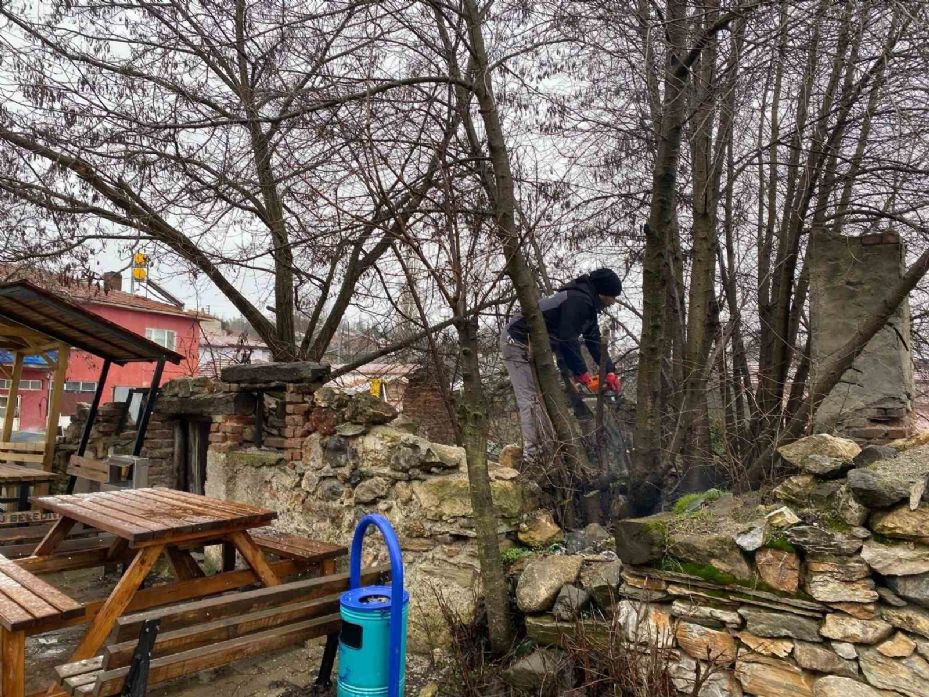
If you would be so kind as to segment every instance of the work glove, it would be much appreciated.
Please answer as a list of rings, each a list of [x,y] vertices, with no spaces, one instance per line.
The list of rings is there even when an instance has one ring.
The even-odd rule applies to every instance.
[[[593,379],[589,373],[585,372],[576,376],[575,379],[578,384],[582,384],[592,390]]]
[[[606,384],[607,390],[611,391],[617,394],[619,394],[621,390],[621,386],[620,381],[618,377],[615,372],[611,372],[606,375]]]

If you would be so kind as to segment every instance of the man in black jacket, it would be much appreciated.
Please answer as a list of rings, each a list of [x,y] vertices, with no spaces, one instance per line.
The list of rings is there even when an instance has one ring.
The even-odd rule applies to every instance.
[[[615,303],[622,290],[621,282],[616,273],[603,267],[580,277],[562,288],[555,294],[539,301],[550,339],[551,346],[560,364],[566,367],[578,383],[591,386],[593,382],[581,352],[580,336],[584,342],[595,363],[599,365],[601,358],[601,338],[598,323],[598,313]],[[529,353],[529,335],[527,321],[518,313],[510,320],[501,342],[501,352],[515,393],[522,431],[524,456],[531,459],[539,456],[544,441],[543,431],[548,430],[548,422],[540,397]],[[619,382],[612,362],[607,354],[605,358],[607,372],[606,389],[619,392]]]

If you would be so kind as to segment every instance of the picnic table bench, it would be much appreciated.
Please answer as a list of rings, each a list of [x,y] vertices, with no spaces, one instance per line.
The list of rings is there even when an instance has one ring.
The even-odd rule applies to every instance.
[[[27,465],[38,463],[40,466],[44,459],[44,443],[24,443],[0,442],[0,486],[4,491],[0,504],[16,504],[16,511],[29,511],[29,499],[31,491],[35,486],[48,484],[58,478],[57,474],[45,471],[40,467],[32,467]],[[15,490],[16,496],[10,496],[10,490]]]

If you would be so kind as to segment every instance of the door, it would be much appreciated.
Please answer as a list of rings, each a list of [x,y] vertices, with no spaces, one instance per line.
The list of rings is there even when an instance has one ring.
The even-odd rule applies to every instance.
[[[201,495],[205,493],[204,489],[206,477],[207,451],[209,442],[210,420],[182,419],[175,424],[175,452],[178,474],[178,487],[182,490]]]

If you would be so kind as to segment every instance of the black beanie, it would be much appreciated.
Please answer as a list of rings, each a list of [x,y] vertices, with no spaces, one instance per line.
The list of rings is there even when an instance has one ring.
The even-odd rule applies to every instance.
[[[615,272],[606,268],[602,268],[590,272],[589,277],[598,294],[614,298],[619,296],[622,291],[622,287],[621,280]]]

